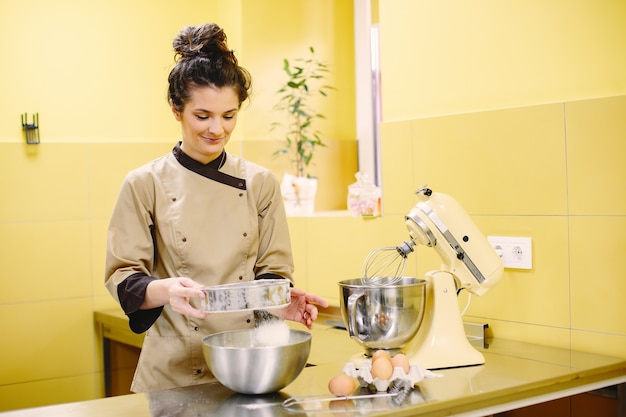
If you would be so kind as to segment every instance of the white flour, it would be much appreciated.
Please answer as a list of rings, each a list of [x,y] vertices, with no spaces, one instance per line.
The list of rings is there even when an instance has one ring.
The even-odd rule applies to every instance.
[[[256,344],[260,346],[278,346],[287,345],[289,341],[290,330],[288,325],[282,320],[271,320],[261,323],[255,330]]]

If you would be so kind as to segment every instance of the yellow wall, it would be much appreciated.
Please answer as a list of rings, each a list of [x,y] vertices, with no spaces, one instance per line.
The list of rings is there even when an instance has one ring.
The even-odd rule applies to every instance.
[[[326,147],[317,148],[310,170],[312,175],[318,177],[318,193],[315,204],[317,210],[345,210],[347,188],[354,180],[354,175],[358,170],[357,160],[354,67],[352,0],[298,1],[286,0],[257,1],[249,0],[242,9],[241,22],[242,51],[247,69],[251,72],[255,80],[250,105],[244,110],[245,117],[243,125],[238,127],[239,136],[243,138],[238,149],[231,145],[230,152],[238,152],[244,157],[269,168],[280,177],[286,172],[293,172],[293,166],[286,157],[276,158],[271,155],[282,146],[282,131],[270,131],[271,122],[283,122],[284,117],[271,110],[279,97],[276,92],[284,82],[283,59],[294,59],[308,56],[308,46],[314,46],[318,59],[329,64],[331,69],[327,83],[335,87],[327,99],[313,100],[327,118],[319,120],[318,127],[323,136]],[[268,25],[268,21],[281,23]]]
[[[199,1],[177,2],[64,0],[54,2],[5,0],[0,3],[0,54],[4,62],[0,69],[0,182],[2,193],[0,212],[0,331],[4,339],[0,347],[0,410],[96,398],[103,395],[100,349],[93,324],[93,309],[116,306],[102,284],[107,222],[125,173],[139,165],[170,151],[181,135],[166,102],[167,74],[172,63],[171,42],[178,30],[187,25],[215,21],[224,27],[242,64],[253,73],[254,92],[250,106],[245,107],[229,151],[276,168],[282,164],[270,158],[280,139],[267,135],[270,123],[267,110],[274,103],[273,91],[279,86],[283,54],[301,54],[311,43],[335,70],[338,94],[321,109],[330,118],[322,130],[329,136],[329,145],[320,156],[318,168],[328,165],[320,175],[320,182],[348,184],[357,168],[353,109],[340,113],[342,118],[333,116],[337,108],[354,109],[353,59],[338,52],[352,43],[352,1],[312,0],[294,2],[281,0]],[[23,143],[20,114],[39,112],[41,144],[32,147]],[[332,190],[320,196],[319,207],[331,209],[345,203],[345,197]],[[286,32],[281,25],[266,25],[276,11],[283,9],[283,19],[293,22]]]
[[[308,288],[338,304],[337,280],[359,277],[361,263],[370,249],[401,243],[406,237],[403,215],[417,202],[413,192],[424,184],[455,197],[467,210],[485,235],[530,236],[533,242],[533,269],[529,271],[506,269],[501,283],[482,297],[473,297],[465,319],[489,323],[491,335],[624,357],[626,350],[626,307],[622,300],[626,287],[621,275],[621,260],[626,250],[626,205],[624,157],[626,153],[626,31],[626,5],[623,1],[575,2],[412,1],[388,0],[379,2],[381,45],[383,120],[381,127],[384,218],[366,221],[347,217],[292,219],[298,268]],[[420,246],[410,260],[407,273],[421,276],[440,264],[433,250]],[[465,307],[468,295],[461,293],[460,306]]]
[[[626,92],[626,72],[625,35],[626,3],[621,0],[602,0],[591,2],[584,0],[512,0],[504,1],[482,0],[469,1],[449,0],[428,1],[422,0],[388,0],[379,2],[381,31],[383,107],[384,121],[391,121],[549,103],[555,103],[620,94]]]
[[[416,202],[411,192],[423,184],[456,197],[463,204],[486,235],[529,236],[533,239],[533,267],[532,271],[506,270],[502,283],[481,298],[473,297],[468,314],[472,320],[488,321],[493,335],[622,356],[626,350],[626,308],[621,298],[626,289],[621,272],[621,258],[626,248],[626,206],[624,157],[626,153],[626,3],[620,0],[584,1],[438,1],[389,0],[379,3],[382,67],[383,126],[383,181],[386,214],[400,215]],[[425,249],[418,250],[419,275],[438,265],[436,259]]]
[[[527,236],[533,239],[533,269],[529,271],[507,269],[500,284],[482,297],[473,297],[466,320],[487,322],[494,336],[621,356],[626,352],[626,308],[621,300],[626,288],[619,271],[626,246],[626,205],[624,157],[626,153],[626,25],[626,3],[617,0],[544,2],[540,0],[523,2],[387,0],[379,3],[381,49],[383,122],[381,126],[384,218],[366,221],[346,217],[292,219],[299,270],[309,288],[338,304],[336,281],[359,276],[361,263],[370,249],[402,242],[407,237],[402,216],[417,202],[413,192],[423,183],[457,198],[486,235]],[[433,250],[421,247],[410,260],[408,271],[419,277],[440,264]],[[468,298],[464,292],[459,304],[464,307]]]
[[[473,297],[467,314],[470,321],[486,322],[495,336],[621,356],[626,352],[626,326],[623,319],[626,309],[622,299],[626,287],[619,273],[620,261],[626,247],[626,197],[621,190],[626,177],[623,159],[626,154],[626,95],[613,97],[506,109],[387,123],[383,126],[383,163],[404,167],[383,171],[387,212],[400,214],[416,202],[410,192],[423,184],[455,196],[472,216],[484,234],[500,236],[530,236],[533,244],[533,270],[506,269],[500,284],[481,297]],[[439,265],[429,248],[420,248],[417,253],[419,276]],[[404,174],[406,191],[390,185],[400,181]],[[464,307],[468,297],[464,293],[459,302]]]

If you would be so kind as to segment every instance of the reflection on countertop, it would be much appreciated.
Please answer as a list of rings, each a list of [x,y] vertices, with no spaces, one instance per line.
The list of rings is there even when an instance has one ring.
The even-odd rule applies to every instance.
[[[214,383],[147,394],[151,417],[227,416],[245,417],[250,416],[259,417],[268,416],[306,416],[312,413],[323,416],[328,414],[333,415],[340,412],[356,412],[360,415],[378,412],[389,412],[404,405],[424,403],[424,398],[418,388],[414,389],[399,405],[393,396],[379,397],[363,388],[355,393],[353,397],[362,396],[363,398],[340,399],[329,394],[311,395],[300,397],[293,397],[282,391],[276,393],[261,395],[247,395],[235,393],[222,386],[218,383]],[[285,406],[284,402],[291,399],[302,401],[291,406]]]

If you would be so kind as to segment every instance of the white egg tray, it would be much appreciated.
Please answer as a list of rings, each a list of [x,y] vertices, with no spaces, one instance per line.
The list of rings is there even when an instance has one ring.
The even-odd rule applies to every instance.
[[[357,379],[362,387],[375,386],[378,392],[382,392],[387,391],[391,382],[398,379],[406,380],[413,386],[424,379],[430,379],[444,376],[441,374],[437,374],[422,368],[415,364],[410,364],[408,373],[401,367],[395,367],[391,376],[387,381],[379,378],[373,378],[371,372],[371,360],[365,360],[360,363],[358,369],[352,361],[345,364],[342,372]]]
[[[266,279],[232,284],[226,284],[204,288],[205,298],[201,300],[201,310],[213,313],[226,312],[232,312],[250,310],[268,310],[287,306],[290,302],[290,281],[286,279]]]

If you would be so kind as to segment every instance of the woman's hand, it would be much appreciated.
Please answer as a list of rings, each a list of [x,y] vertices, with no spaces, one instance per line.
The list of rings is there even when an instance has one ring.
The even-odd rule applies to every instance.
[[[286,307],[272,311],[273,314],[281,318],[301,323],[311,329],[313,325],[313,321],[317,320],[318,312],[316,305],[323,307],[328,307],[328,303],[322,298],[316,295],[307,293],[296,288],[290,288],[291,298],[291,303]]]
[[[205,298],[205,294],[202,290],[204,286],[187,277],[171,277],[173,278],[159,279],[148,284],[142,309],[149,309],[169,304],[173,311],[188,316],[198,318],[204,318],[209,314],[193,307],[189,301],[192,298]]]

